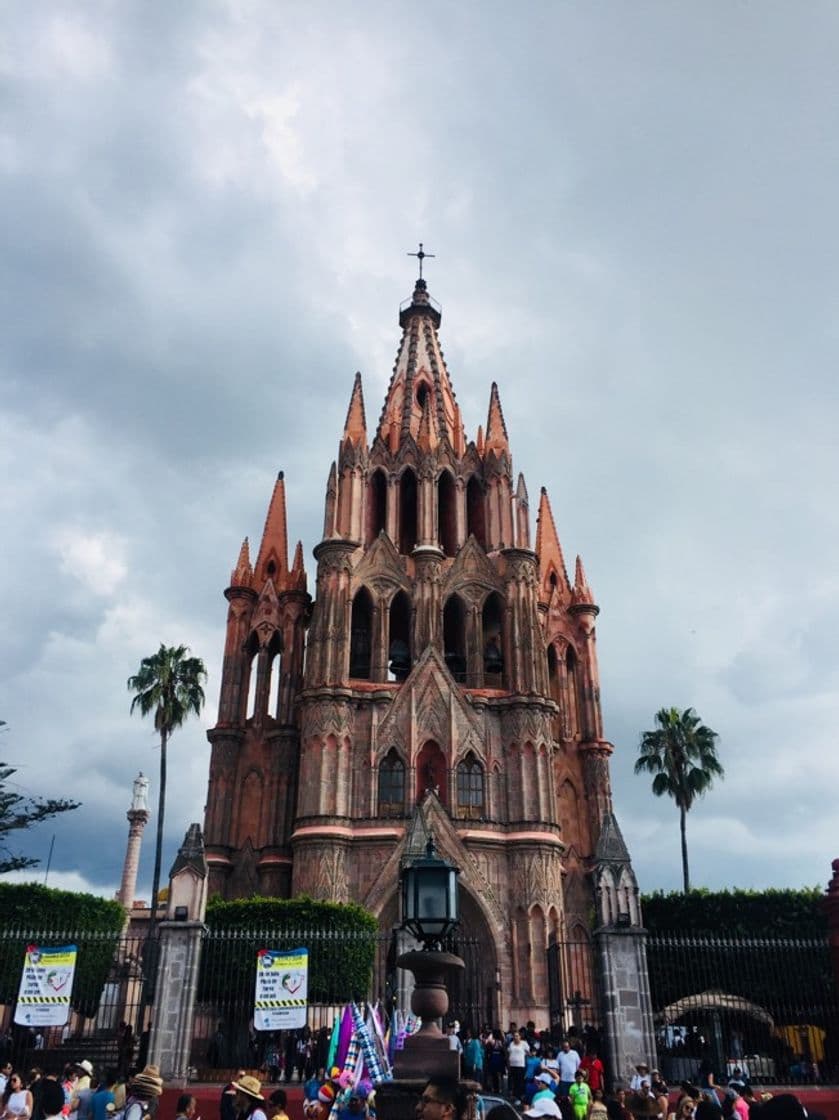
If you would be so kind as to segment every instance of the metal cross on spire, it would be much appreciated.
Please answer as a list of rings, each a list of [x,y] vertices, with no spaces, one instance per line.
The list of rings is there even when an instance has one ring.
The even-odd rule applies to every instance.
[[[423,260],[426,258],[434,258],[436,254],[426,253],[423,249],[423,243],[419,242],[419,251],[415,253],[407,253],[406,255],[414,256],[418,258],[419,264],[419,278],[423,279]]]

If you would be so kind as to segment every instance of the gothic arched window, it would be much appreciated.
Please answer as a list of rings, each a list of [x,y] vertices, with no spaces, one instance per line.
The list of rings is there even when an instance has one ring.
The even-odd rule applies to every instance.
[[[479,818],[484,815],[484,771],[474,753],[470,752],[457,766],[457,803],[458,815],[462,817]]]
[[[387,816],[395,816],[404,814],[405,800],[405,770],[404,763],[393,747],[382,760],[379,765],[378,788],[378,806],[380,815]]]
[[[447,600],[444,607],[443,619],[444,657],[448,668],[457,683],[465,683],[467,667],[466,650],[466,613],[462,600],[456,595],[452,595]]]
[[[349,676],[357,679],[371,679],[373,603],[369,593],[363,586],[357,593],[352,603],[351,626],[350,659]]]
[[[485,518],[484,509],[484,493],[480,481],[474,474],[469,480],[466,492],[467,535],[472,534],[480,546],[486,550]]]
[[[403,554],[411,553],[417,542],[417,518],[418,514],[417,485],[416,475],[410,467],[403,472],[400,481],[399,523],[399,551]]]
[[[451,475],[448,471],[443,471],[440,476],[437,489],[438,517],[438,541],[445,555],[451,557],[455,556],[457,551],[457,532],[456,487]]]
[[[367,493],[367,545],[371,544],[382,530],[386,530],[387,520],[387,501],[388,493],[386,476],[382,470],[376,470],[369,478]]]

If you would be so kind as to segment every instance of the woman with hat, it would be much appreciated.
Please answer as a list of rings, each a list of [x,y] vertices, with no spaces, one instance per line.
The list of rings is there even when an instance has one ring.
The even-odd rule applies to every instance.
[[[142,1071],[134,1075],[128,1085],[125,1107],[122,1120],[143,1120],[147,1116],[153,1117],[157,1110],[158,1101],[163,1091],[163,1083],[158,1067],[154,1065],[147,1065]]]
[[[266,1112],[264,1108],[265,1101],[261,1091],[261,1084],[257,1078],[247,1074],[231,1084],[236,1093],[235,1106],[240,1120],[267,1120]],[[130,1120],[126,1116],[125,1120]]]

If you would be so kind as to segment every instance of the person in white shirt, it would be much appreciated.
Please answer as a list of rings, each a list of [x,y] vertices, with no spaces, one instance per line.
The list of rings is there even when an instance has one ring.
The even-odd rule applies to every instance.
[[[560,1082],[558,1092],[561,1097],[567,1097],[574,1082],[576,1073],[581,1061],[579,1053],[570,1047],[570,1043],[566,1040],[562,1044],[561,1049],[557,1056],[559,1078]]]
[[[520,1102],[524,1095],[526,1061],[530,1051],[529,1043],[516,1030],[507,1048],[507,1056],[509,1087],[509,1092],[515,1103]]]

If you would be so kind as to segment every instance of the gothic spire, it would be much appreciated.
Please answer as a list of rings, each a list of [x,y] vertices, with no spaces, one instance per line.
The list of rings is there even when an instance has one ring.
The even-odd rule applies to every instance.
[[[580,556],[576,556],[574,587],[572,593],[572,600],[575,605],[594,605],[594,598],[588,583]]]
[[[276,481],[269,506],[257,561],[254,569],[258,580],[262,581],[288,571],[288,551],[284,473],[280,471]]]
[[[395,455],[403,441],[418,438],[426,400],[430,411],[429,429],[438,442],[445,439],[456,453],[463,443],[462,422],[438,335],[441,316],[439,305],[429,296],[425,280],[419,278],[411,300],[401,308],[399,319],[403,332],[387,394],[376,433]]]
[[[536,550],[539,561],[540,585],[540,598],[544,603],[549,601],[554,588],[562,595],[568,595],[571,589],[566,567],[546,487],[541,488],[539,508],[537,519]]]
[[[242,543],[236,565],[231,574],[231,587],[242,586],[249,587],[252,581],[253,573],[249,555],[249,540],[246,535]]]
[[[510,451],[506,427],[501,406],[497,382],[492,382],[485,440],[485,452],[493,451],[499,454],[506,452],[509,456]]]
[[[342,443],[348,442],[366,449],[367,439],[366,420],[362,387],[362,381],[360,372],[356,372],[345,424]]]

